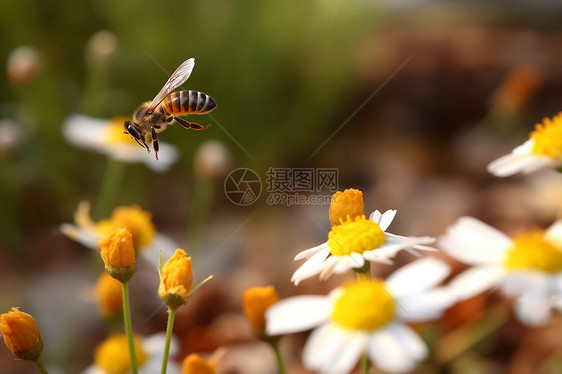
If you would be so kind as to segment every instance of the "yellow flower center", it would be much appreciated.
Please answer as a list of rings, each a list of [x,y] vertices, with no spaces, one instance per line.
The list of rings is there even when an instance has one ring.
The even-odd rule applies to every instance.
[[[119,334],[110,337],[101,343],[96,349],[94,355],[94,363],[107,374],[126,374],[131,370],[127,337],[123,334]],[[145,363],[148,357],[146,352],[142,346],[140,338],[134,336],[135,357],[139,368]]]
[[[514,270],[529,269],[539,270],[544,272],[553,273],[562,271],[562,248],[546,240],[544,231],[537,229],[520,235],[514,238],[511,250],[507,253],[506,264],[507,268]]]
[[[135,142],[129,135],[125,133],[124,122],[130,118],[124,117],[113,117],[110,121],[107,127],[106,127],[104,136],[107,143],[111,144],[128,143],[135,144]]]
[[[530,138],[534,140],[532,151],[535,154],[543,155],[556,160],[562,160],[562,112],[552,118],[545,118],[542,124],[535,124],[535,130],[530,134]]]
[[[344,328],[358,330],[369,331],[383,327],[391,321],[395,316],[396,304],[385,288],[384,282],[381,279],[376,282],[365,278],[344,287],[341,295],[336,299],[331,312],[331,320],[335,323]]]
[[[363,215],[352,218],[349,216],[339,225],[333,226],[329,234],[328,244],[331,254],[337,256],[344,256],[349,255],[353,252],[362,253],[366,251],[375,249],[385,243],[385,236],[383,231],[380,226],[371,220],[366,219]]]
[[[108,219],[102,220],[97,223],[97,228],[100,236],[105,236],[119,228],[125,227],[132,233],[134,246],[136,251],[142,250],[146,245],[151,243],[155,234],[155,229],[152,220],[151,213],[147,211],[143,211],[137,204],[132,206],[118,207],[112,213],[111,217]]]

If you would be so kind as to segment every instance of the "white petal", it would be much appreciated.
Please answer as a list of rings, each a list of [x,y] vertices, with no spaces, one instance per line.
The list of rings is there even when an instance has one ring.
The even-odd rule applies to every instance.
[[[552,309],[556,309],[558,311],[562,311],[562,295],[558,294],[552,296],[550,301]]]
[[[562,297],[562,273],[559,272],[552,277],[552,292]]]
[[[453,225],[449,228],[444,236],[439,239],[439,245],[447,253],[454,258],[467,264],[474,265],[488,263],[499,263],[503,261],[505,254],[512,242],[510,238],[504,234],[488,225],[478,220],[471,217],[462,217]]]
[[[275,335],[291,333],[310,329],[318,325],[327,320],[331,310],[331,303],[328,297],[324,296],[314,296],[297,296],[283,300],[271,306],[266,313],[266,333],[269,335]]]
[[[340,261],[334,266],[333,272],[337,274],[341,274],[353,268],[361,268],[364,264],[364,260],[361,254],[357,253],[352,253],[348,256],[342,256]]]
[[[375,249],[363,253],[364,258],[370,261],[380,261],[380,262],[393,257],[401,250],[413,250],[413,248],[419,248],[424,249],[429,247],[422,246],[421,244],[427,244],[432,242],[436,239],[428,237],[405,237],[393,236],[391,237],[387,237],[387,243]],[[430,248],[434,250],[436,249]]]
[[[143,347],[148,354],[159,355],[163,354],[166,337],[166,335],[163,331],[159,333],[156,333],[143,339],[142,342]],[[176,338],[173,335],[172,338],[170,348],[170,355],[172,356],[179,352],[179,346]]]
[[[509,154],[503,156],[490,163],[487,168],[490,173],[500,177],[510,176],[519,172],[528,173],[535,171],[550,164],[554,164],[553,160],[545,156],[537,155],[532,153],[532,148],[534,141],[531,139],[516,148]]]
[[[415,336],[415,333],[406,330],[406,327],[396,328],[394,324],[389,327],[375,332],[371,335],[368,347],[368,354],[371,359],[380,369],[390,372],[405,372],[410,371],[415,368],[419,361],[427,355],[427,349],[423,349],[424,344],[419,337]]]
[[[415,294],[426,290],[437,285],[445,279],[450,274],[450,267],[445,263],[435,258],[427,257],[413,262],[401,267],[388,277],[385,283],[395,297],[401,297],[402,295]]]
[[[78,242],[88,248],[93,249],[99,249],[98,243],[99,237],[91,232],[71,224],[62,224],[60,227],[61,232],[66,236],[73,240]]]
[[[451,293],[453,295],[460,301],[470,298],[496,286],[503,280],[506,274],[506,270],[500,267],[489,265],[484,265],[470,268],[457,276],[446,286]]]
[[[549,227],[546,232],[545,237],[548,240],[554,244],[559,247],[562,247],[562,220],[558,220]]]
[[[386,231],[392,222],[397,212],[397,210],[387,210],[386,212],[382,214],[378,223],[382,230]]]
[[[146,362],[138,369],[138,374],[152,374],[161,372],[162,361],[162,357],[156,357]],[[173,360],[169,359],[167,366],[166,374],[180,374],[181,370],[180,366]]]
[[[168,259],[172,257],[178,247],[179,248],[178,244],[171,238],[163,234],[156,233],[151,243],[145,246],[140,249],[139,254],[148,262],[152,265],[157,268],[159,260],[159,253],[162,252],[162,259],[164,264]]]
[[[363,258],[369,261],[372,261],[382,263],[389,265],[391,265],[395,263],[389,258],[394,256],[389,256],[388,253],[377,251],[379,250],[373,250],[371,251],[365,251],[363,254]]]
[[[307,260],[296,270],[290,281],[297,285],[303,280],[311,277],[316,274],[320,273],[324,267],[324,264],[323,264],[330,252],[329,247],[328,247],[323,250],[319,251]]]
[[[105,371],[93,364],[94,365],[91,365],[82,371],[82,374],[106,374]]]
[[[149,168],[156,172],[162,173],[170,169],[173,164],[177,162],[180,156],[180,153],[176,147],[170,144],[165,142],[159,141],[159,159],[157,160],[153,154],[149,154],[145,152],[146,154],[144,162]]]
[[[347,330],[342,329],[332,324],[328,324],[313,331],[307,342],[303,352],[303,362],[306,368],[317,370],[323,373],[349,373],[357,363],[360,357],[366,349],[367,341],[367,333]]]
[[[422,360],[426,358],[428,354],[428,349],[425,343],[415,331],[406,325],[395,323],[396,324],[391,324],[388,328],[396,335],[397,339],[401,344],[405,351],[406,355],[415,360]]]
[[[162,359],[164,352],[164,347],[166,338],[166,334],[164,332],[160,332],[147,337],[142,340],[142,345],[148,356],[148,360],[139,368],[139,374],[150,374],[159,372],[162,364]],[[171,358],[178,353],[179,349],[178,343],[175,337],[173,335],[170,346],[170,358],[167,367],[167,374],[180,373],[178,366]]]
[[[339,256],[330,256],[324,261],[322,265],[322,269],[319,276],[321,280],[324,280],[330,277],[334,272],[334,268],[339,265],[340,262],[345,260],[345,257]]]
[[[320,279],[324,280],[328,278],[333,274],[340,274],[344,273],[353,268],[360,268],[364,265],[365,261],[362,255],[358,253],[352,253],[347,256],[331,256],[326,259],[322,265],[322,270],[320,274]]]
[[[547,323],[551,314],[551,303],[548,296],[545,294],[533,294],[527,293],[517,298],[515,302],[514,309],[516,315],[520,321],[530,326],[539,326]]]
[[[63,134],[67,141],[72,144],[81,147],[89,149],[98,150],[99,144],[102,143],[109,120],[105,119],[100,119],[78,114],[72,114],[64,122],[62,128]]]
[[[376,250],[366,251],[363,254],[363,258],[369,261],[373,261],[386,264],[391,266],[394,262],[389,258],[394,256],[389,255],[388,251],[386,252],[375,249]]]
[[[326,242],[317,246],[310,248],[299,253],[294,257],[294,261],[296,261],[305,258],[309,258],[321,250],[327,247],[327,242]]]
[[[179,151],[173,146],[167,143],[160,141],[159,159],[157,161],[154,154],[148,152],[135,144],[124,143],[105,145],[101,148],[102,153],[104,151],[110,155],[114,159],[130,163],[137,163],[141,162],[156,172],[165,172],[179,159]]]
[[[387,232],[384,233],[386,243],[394,245],[394,244],[398,244],[402,246],[410,246],[413,248],[420,249],[426,251],[436,252],[437,250],[436,248],[430,247],[425,246],[424,244],[430,244],[435,243],[436,239],[430,236],[406,236],[398,235]]]
[[[397,299],[397,314],[400,319],[406,322],[424,322],[434,320],[440,318],[445,310],[447,309],[457,302],[457,297],[446,287],[439,287],[428,292],[424,292],[419,294],[411,294]]]
[[[382,214],[377,210],[376,210],[370,214],[369,219],[370,220],[374,221],[375,223],[379,224],[380,220],[382,216]]]
[[[518,271],[516,272],[512,272],[506,275],[501,287],[502,291],[509,295],[536,294],[544,294],[555,288],[555,283],[551,275],[538,271]]]

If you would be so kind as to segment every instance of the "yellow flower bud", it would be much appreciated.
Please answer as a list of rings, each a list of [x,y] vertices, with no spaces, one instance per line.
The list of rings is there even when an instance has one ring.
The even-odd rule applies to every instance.
[[[348,215],[352,218],[363,215],[364,213],[363,193],[361,191],[354,189],[346,189],[344,192],[338,191],[332,197],[329,210],[329,215],[332,227],[333,226],[339,225],[341,221],[345,221]]]
[[[100,312],[105,316],[111,316],[121,314],[123,310],[123,303],[121,283],[109,275],[104,271],[99,277],[96,284],[95,293]]]
[[[108,338],[98,345],[94,353],[94,359],[95,365],[105,373],[110,374],[124,374],[129,373],[131,369],[127,336],[124,334],[118,334]],[[140,367],[146,362],[148,356],[145,350],[143,349],[141,339],[134,335],[133,341],[137,366]]]
[[[191,257],[187,257],[186,252],[181,249],[177,249],[175,253],[163,266],[160,273],[160,283],[158,291],[160,297],[167,306],[173,309],[176,309],[187,301],[187,298],[192,286],[193,276],[191,262]]]
[[[5,343],[15,356],[21,359],[30,360],[34,361],[38,359],[41,353],[43,345],[41,339],[40,330],[36,322],[32,316],[26,313],[20,311],[16,308],[12,308],[10,312],[6,313],[0,315],[0,331],[3,336]]]
[[[125,228],[121,228],[100,239],[98,243],[100,247],[101,256],[105,264],[105,268],[108,274],[114,278],[122,282],[127,282],[132,276],[136,270],[135,259],[135,252],[131,233]]]
[[[182,374],[215,374],[216,372],[215,368],[217,364],[208,362],[201,357],[197,354],[190,354],[183,360],[182,367]]]
[[[272,285],[265,287],[253,287],[246,290],[243,295],[243,306],[244,312],[251,325],[256,333],[261,334],[264,332],[266,323],[265,318],[265,313],[269,307],[279,301],[279,298],[275,289]]]

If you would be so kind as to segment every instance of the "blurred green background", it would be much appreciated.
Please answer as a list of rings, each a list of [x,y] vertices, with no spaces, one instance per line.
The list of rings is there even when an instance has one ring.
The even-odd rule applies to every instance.
[[[52,313],[51,306],[33,302],[37,284],[56,274],[79,277],[80,267],[90,267],[83,284],[97,277],[89,253],[60,234],[57,225],[72,221],[72,215],[81,199],[96,203],[108,157],[67,144],[60,127],[69,114],[78,113],[100,118],[130,115],[141,102],[152,99],[175,68],[188,57],[196,57],[196,67],[183,89],[200,90],[212,96],[219,106],[210,116],[189,119],[214,125],[206,131],[192,132],[173,125],[158,137],[178,147],[182,158],[166,173],[156,174],[142,164],[127,165],[120,187],[111,194],[116,205],[138,204],[152,212],[157,228],[185,245],[188,227],[207,227],[202,248],[225,245],[216,236],[227,239],[253,215],[251,209],[232,205],[223,194],[222,179],[198,186],[194,176],[193,153],[207,139],[220,139],[232,153],[231,167],[249,167],[265,178],[268,167],[327,167],[339,169],[339,188],[357,187],[365,192],[367,214],[374,209],[403,208],[411,215],[400,227],[408,233],[437,235],[460,214],[473,214],[505,228],[551,220],[555,210],[528,204],[514,208],[513,200],[529,195],[521,179],[498,183],[513,195],[509,201],[485,171],[486,164],[524,141],[533,124],[562,110],[562,32],[559,21],[562,9],[556,2],[418,2],[317,0],[302,2],[243,0],[239,1],[43,1],[21,0],[4,3],[0,15],[0,54],[5,73],[9,54],[20,45],[34,47],[39,57],[37,72],[30,78],[15,82],[8,72],[0,82],[0,119],[9,121],[14,140],[0,127],[0,192],[0,313],[14,305],[29,306],[33,313]],[[290,270],[280,271],[281,265],[288,266],[297,250],[321,241],[325,231],[310,221],[311,214],[327,228],[327,207],[272,207],[260,200],[261,211],[240,240],[234,244],[244,255],[223,258],[213,270],[228,268],[227,276],[263,265],[251,281],[280,283],[290,293]],[[102,337],[89,325],[78,330],[77,306],[65,328],[77,330],[46,349],[62,371],[77,372],[89,364],[92,348]],[[89,39],[104,29],[114,34],[118,46],[106,59],[89,50]],[[9,365],[4,373],[29,372],[1,348],[0,365]],[[87,335],[82,348],[67,346],[79,333]],[[96,213],[95,220],[107,217],[111,210]],[[197,191],[197,187],[212,190],[213,196]],[[46,315],[41,322],[57,325]],[[55,337],[56,328],[44,327]],[[199,199],[211,202],[201,208]],[[233,300],[225,309],[237,308]]]
[[[359,75],[354,67],[356,45],[376,25],[377,5],[365,3],[350,7],[341,3],[320,1],[291,5],[281,2],[244,1],[234,5],[231,1],[207,2],[172,1],[164,3],[99,1],[75,3],[23,1],[6,5],[1,17],[2,36],[1,51],[4,60],[13,49],[22,45],[33,46],[39,52],[41,69],[36,78],[20,87],[13,87],[5,80],[0,94],[2,117],[15,119],[23,130],[23,143],[2,157],[2,227],[6,230],[5,243],[21,247],[23,239],[22,226],[46,219],[56,222],[68,216],[79,199],[92,198],[97,192],[104,165],[100,156],[76,149],[66,143],[61,132],[61,124],[67,115],[77,113],[103,118],[119,115],[129,116],[140,103],[153,98],[173,70],[188,57],[195,57],[197,62],[194,72],[183,88],[204,91],[216,99],[219,108],[212,114],[229,135],[216,125],[209,131],[200,133],[184,133],[178,125],[162,134],[160,139],[179,146],[183,155],[178,167],[162,179],[189,177],[192,157],[197,145],[207,138],[216,138],[227,142],[239,163],[250,164],[257,159],[261,165],[269,165],[287,157],[296,157],[322,133],[346,113],[353,99],[350,89],[358,86]],[[150,172],[140,167],[129,172],[116,201],[127,203],[153,199],[151,191],[157,190],[160,182],[151,177]],[[100,30],[111,30],[117,38],[119,48],[103,63],[97,63],[87,50],[88,39]],[[232,142],[234,138],[254,160]]]

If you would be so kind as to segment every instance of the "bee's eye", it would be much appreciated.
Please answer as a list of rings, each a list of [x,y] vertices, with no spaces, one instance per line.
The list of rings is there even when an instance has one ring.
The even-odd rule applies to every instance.
[[[126,122],[125,125],[126,131],[134,138],[138,139],[142,139],[142,136],[140,128],[138,125],[130,122]]]

